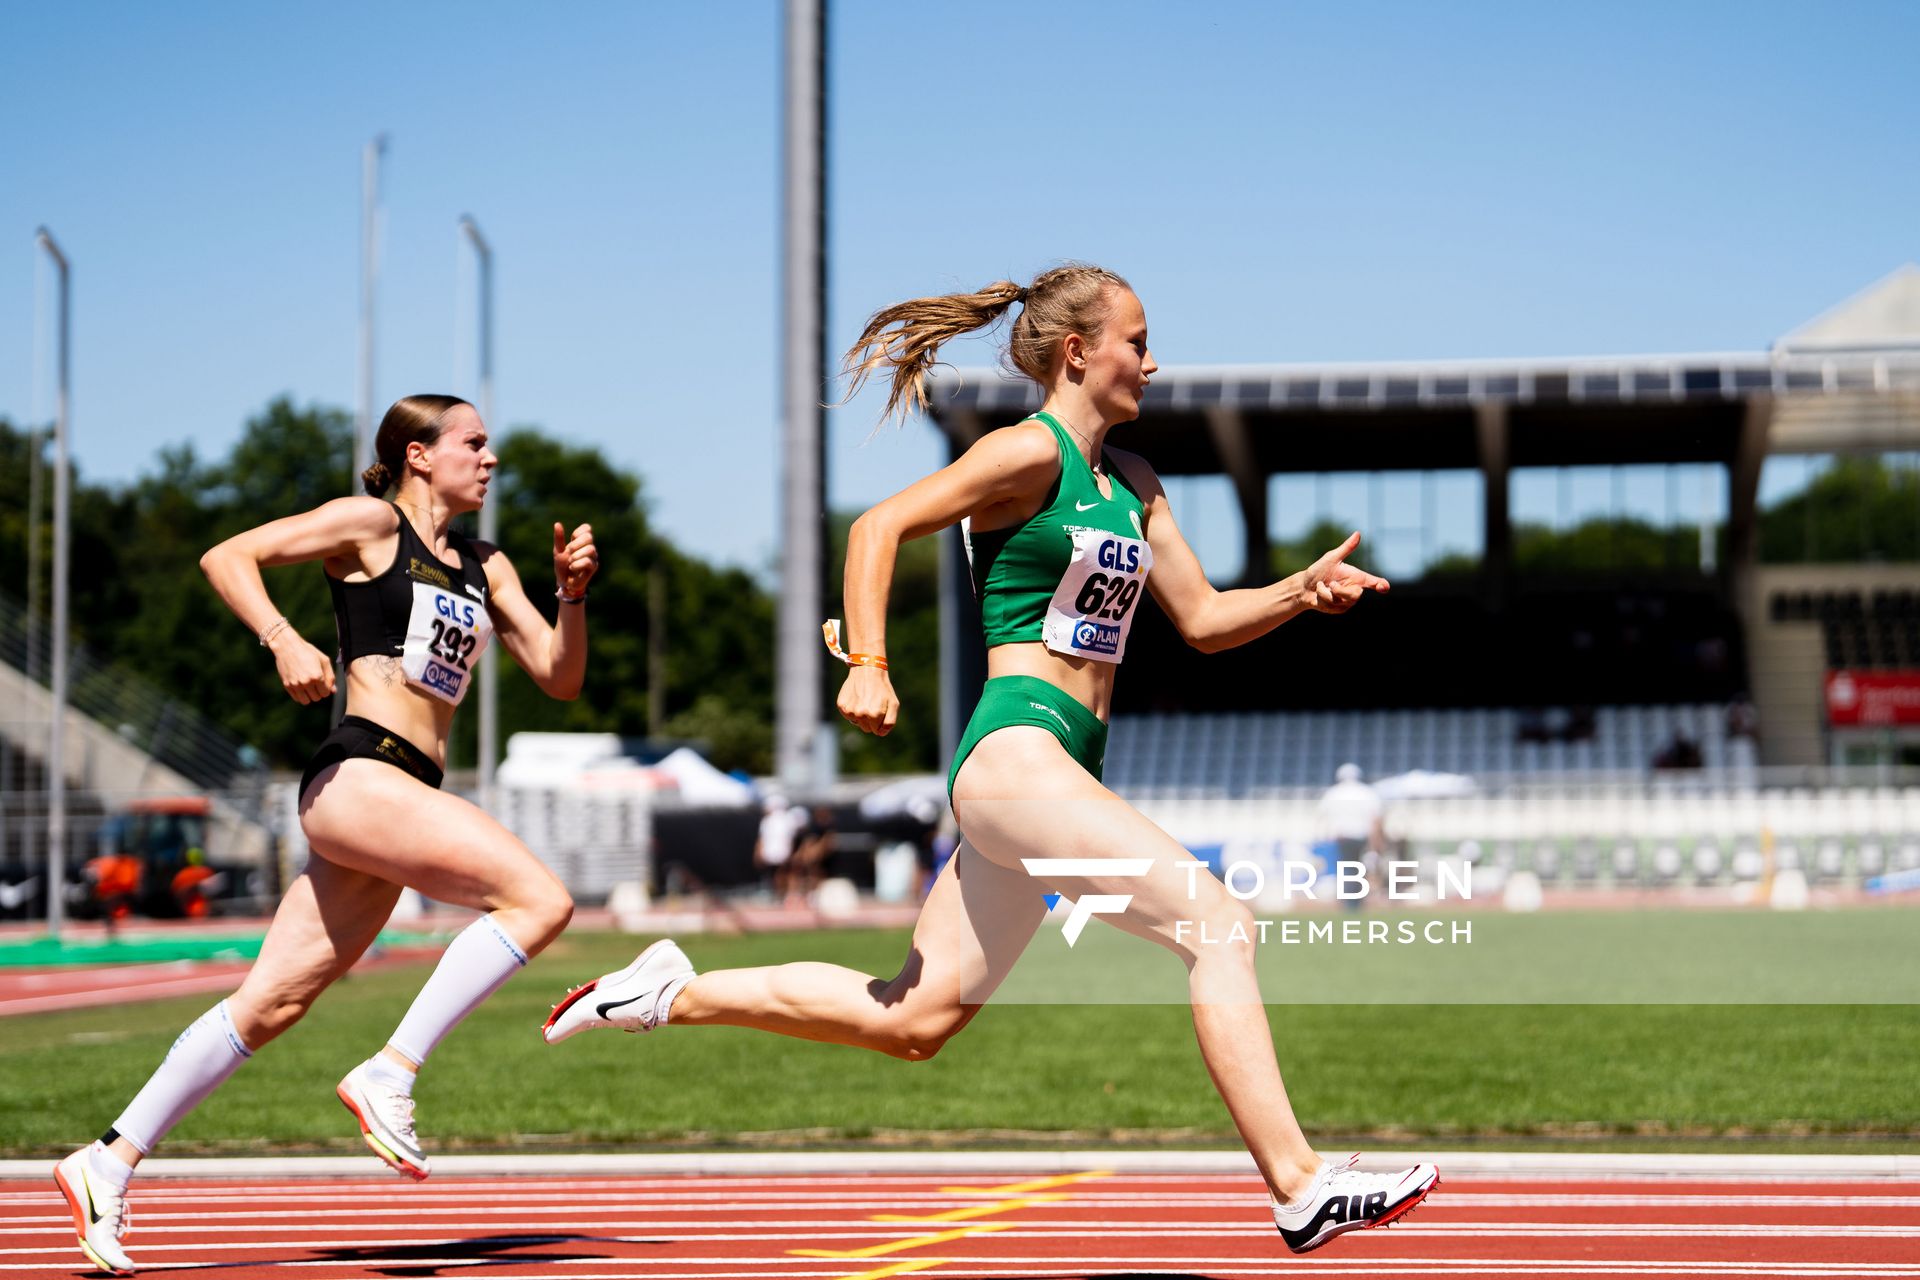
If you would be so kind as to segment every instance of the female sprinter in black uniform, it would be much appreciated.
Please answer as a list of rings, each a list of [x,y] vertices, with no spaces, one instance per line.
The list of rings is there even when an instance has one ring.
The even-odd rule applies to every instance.
[[[347,715],[316,752],[301,782],[299,809],[311,856],[275,914],[259,956],[238,990],[186,1028],[154,1075],[99,1141],[61,1161],[54,1174],[74,1213],[81,1248],[99,1268],[124,1275],[134,1268],[122,1247],[127,1179],[170,1129],[258,1049],[296,1023],[320,993],[352,966],[388,919],[402,887],[485,913],[454,940],[387,1045],[347,1074],[336,1089],[373,1151],[401,1173],[424,1180],[429,1166],[414,1134],[411,1088],[421,1062],[455,1025],[562,931],[573,910],[567,890],[521,842],[478,807],[439,790],[452,716],[474,677],[474,664],[494,633],[544,692],[566,700],[579,695],[587,658],[586,593],[598,563],[590,526],[553,530],[559,625],[550,627],[528,597],[510,561],[496,548],[450,531],[452,518],[481,508],[496,463],[480,416],[465,400],[424,394],[401,399],[387,412],[376,437],[377,462],[362,477],[370,497],[350,497],[244,532],[208,551],[200,563],[216,592],[274,655],[284,688],[300,704],[320,703],[334,693],[334,664],[278,615],[262,582],[261,567],[321,560],[328,576],[347,685]]]
[[[924,404],[924,380],[943,341],[990,324],[1019,303],[1008,355],[1045,393],[1036,416],[986,435],[954,463],[867,511],[850,530],[845,578],[850,671],[837,701],[843,716],[867,732],[888,733],[899,709],[886,669],[885,606],[899,543],[963,522],[986,632],[988,681],[954,758],[948,791],[964,839],[923,905],[906,967],[891,981],[816,962],[697,974],[671,941],[657,942],[626,969],[600,978],[559,1004],[545,1031],[551,1042],[591,1028],[721,1023],[879,1050],[913,1061],[931,1056],[977,1012],[1027,945],[1046,909],[1024,859],[1074,860],[1074,873],[1038,877],[1068,896],[1127,895],[1127,913],[1105,918],[1174,952],[1188,968],[1195,1031],[1209,1071],[1270,1190],[1275,1224],[1289,1248],[1304,1253],[1349,1230],[1380,1225],[1410,1211],[1438,1181],[1432,1165],[1376,1174],[1318,1156],[1303,1135],[1284,1090],[1253,965],[1255,928],[1250,911],[1210,875],[1188,879],[1189,852],[1100,782],[1113,682],[1143,585],[1191,645],[1209,652],[1248,643],[1305,610],[1341,613],[1387,582],[1343,563],[1359,534],[1300,572],[1261,590],[1215,591],[1176,526],[1159,478],[1141,457],[1104,447],[1110,428],[1133,419],[1155,366],[1141,302],[1120,276],[1076,264],[1046,272],[1025,288],[1004,281],[973,294],[913,300],[877,313],[847,358],[856,378],[891,365],[889,411]]]

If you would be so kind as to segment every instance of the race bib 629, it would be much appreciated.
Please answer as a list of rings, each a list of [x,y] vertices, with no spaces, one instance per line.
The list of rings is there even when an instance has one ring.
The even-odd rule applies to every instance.
[[[1042,636],[1049,649],[1060,654],[1110,662],[1121,661],[1136,605],[1144,589],[1152,563],[1152,552],[1145,540],[1095,529],[1073,529],[1074,550],[1063,577],[1049,603]]]

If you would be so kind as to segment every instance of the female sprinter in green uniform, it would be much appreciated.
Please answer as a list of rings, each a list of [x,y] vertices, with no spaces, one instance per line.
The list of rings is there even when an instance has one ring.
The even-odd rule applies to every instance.
[[[120,1243],[126,1227],[125,1191],[134,1166],[183,1118],[259,1048],[291,1027],[326,988],[354,964],[388,919],[403,886],[486,913],[457,936],[386,1045],[347,1074],[336,1089],[374,1152],[403,1174],[424,1180],[430,1169],[414,1133],[412,1087],[420,1063],[455,1025],[562,931],[573,910],[567,890],[520,841],[475,805],[439,790],[452,718],[472,679],[474,664],[493,633],[545,693],[571,700],[581,688],[588,651],[584,600],[598,561],[589,525],[553,533],[559,624],[550,626],[530,601],[512,564],[495,548],[451,531],[453,517],[482,507],[496,461],[477,411],[454,396],[402,398],[385,415],[376,437],[377,462],[362,477],[369,496],[343,498],[240,534],[207,552],[200,564],[222,599],[272,652],[285,690],[302,705],[333,697],[334,663],[279,616],[262,582],[261,567],[321,560],[327,573],[347,687],[346,716],[317,750],[300,784],[299,811],[311,858],[281,901],[255,964],[234,992],[185,1029],[153,1076],[102,1137],[59,1163],[54,1175],[73,1212],[81,1249],[101,1269],[122,1275],[134,1270]]]
[[[1430,1164],[1383,1175],[1320,1159],[1300,1131],[1281,1080],[1254,968],[1252,913],[1209,875],[1188,886],[1188,851],[1100,783],[1114,679],[1141,592],[1148,589],[1188,642],[1209,653],[1249,642],[1305,610],[1340,613],[1387,582],[1343,563],[1358,534],[1303,571],[1261,590],[1214,591],[1176,526],[1161,483],[1143,458],[1104,447],[1109,429],[1134,418],[1155,366],[1140,300],[1118,275],[1074,264],[1044,273],[1025,289],[1006,281],[971,294],[913,300],[876,313],[847,358],[857,386],[872,371],[892,367],[888,412],[924,404],[924,379],[943,341],[990,324],[1018,303],[1008,355],[1046,394],[1041,412],[987,435],[951,465],[870,509],[851,528],[845,577],[849,673],[837,702],[842,715],[867,732],[888,733],[899,709],[885,666],[885,606],[899,543],[962,523],[985,624],[989,678],[953,761],[948,790],[964,840],[923,905],[907,966],[892,981],[813,962],[697,975],[672,941],[656,942],[631,965],[568,995],[545,1027],[550,1042],[598,1026],[736,1025],[878,1050],[913,1061],[930,1057],[972,1018],[1012,966],[1046,911],[1025,859],[1076,859],[1075,875],[1040,877],[1066,896],[1130,895],[1130,907],[1112,921],[1175,952],[1188,968],[1195,1029],[1207,1067],[1270,1190],[1275,1222],[1289,1248],[1304,1253],[1351,1229],[1381,1225],[1412,1209],[1438,1181]],[[1145,875],[1103,875],[1097,868],[1123,858],[1148,868]]]

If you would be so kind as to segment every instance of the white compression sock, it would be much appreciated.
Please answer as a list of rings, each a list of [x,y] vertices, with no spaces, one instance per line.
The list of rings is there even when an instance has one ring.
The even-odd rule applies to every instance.
[[[443,1037],[528,961],[527,955],[489,915],[483,915],[454,939],[388,1043],[416,1064],[422,1063]]]
[[[131,1178],[134,1170],[117,1156],[104,1142],[95,1141],[88,1150],[89,1167],[93,1174],[119,1189],[124,1190]]]
[[[401,1066],[382,1053],[377,1053],[366,1062],[366,1070],[369,1078],[390,1089],[410,1096],[418,1074]]]
[[[160,1066],[114,1124],[112,1131],[127,1139],[144,1154],[150,1153],[172,1128],[252,1055],[238,1036],[224,1000],[194,1021],[176,1040]]]
[[[655,1026],[668,1026],[673,1001],[679,993],[696,975],[690,974],[670,982],[662,989],[655,1006]]]

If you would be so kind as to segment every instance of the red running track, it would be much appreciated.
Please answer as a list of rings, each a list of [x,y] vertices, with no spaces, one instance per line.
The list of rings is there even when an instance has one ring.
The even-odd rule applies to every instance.
[[[1242,1277],[1296,1274],[1399,1277],[1920,1277],[1920,1182],[1519,1181],[1445,1176],[1441,1186],[1415,1215],[1388,1228],[1350,1234],[1306,1258],[1287,1254],[1273,1230],[1257,1180],[1230,1175],[1077,1175],[1032,1179],[937,1176],[471,1178],[431,1180],[153,1181],[135,1188],[127,1247],[146,1275],[209,1269],[223,1280],[348,1280],[355,1277],[473,1276],[487,1280],[881,1280],[885,1277]],[[44,1182],[0,1181],[0,1278],[91,1274],[73,1242],[71,1219],[50,1178]]]
[[[58,1011],[180,996],[232,992],[253,964],[251,960],[182,960],[122,965],[0,969],[0,1016]],[[389,948],[362,958],[353,970],[359,973],[430,960],[441,954],[438,946]]]

